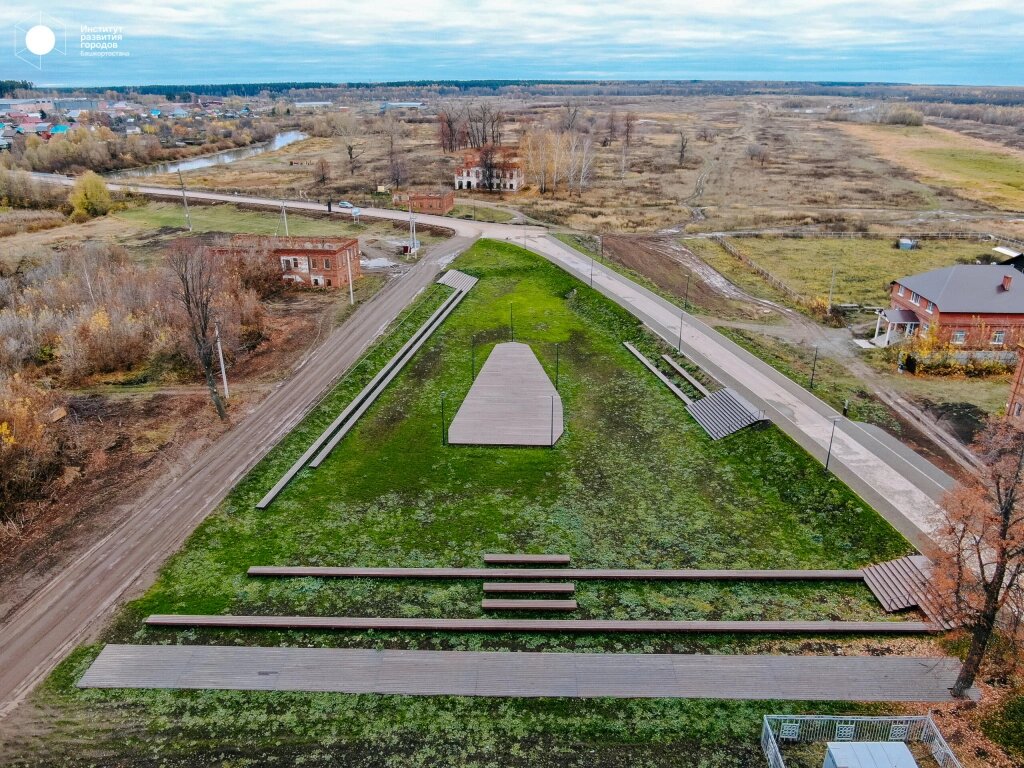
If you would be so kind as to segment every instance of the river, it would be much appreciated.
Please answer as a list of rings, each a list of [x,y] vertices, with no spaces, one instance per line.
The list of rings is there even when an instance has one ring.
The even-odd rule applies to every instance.
[[[116,179],[147,177],[170,173],[185,172],[218,165],[224,165],[265,152],[279,149],[308,137],[304,132],[296,130],[277,133],[271,140],[257,145],[228,150],[207,155],[180,160],[154,164],[136,168],[127,169],[107,174],[107,178]]]

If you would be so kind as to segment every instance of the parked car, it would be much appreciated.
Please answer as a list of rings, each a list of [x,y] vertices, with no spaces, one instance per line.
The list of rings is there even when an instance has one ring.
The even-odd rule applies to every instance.
[[[350,209],[355,207],[351,202],[347,201],[341,201],[337,203],[339,208]]]

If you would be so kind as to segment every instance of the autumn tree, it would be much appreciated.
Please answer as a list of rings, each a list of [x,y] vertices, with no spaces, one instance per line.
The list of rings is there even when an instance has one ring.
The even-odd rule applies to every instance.
[[[624,119],[623,136],[623,143],[628,148],[631,146],[635,137],[636,130],[636,126],[638,119],[636,113],[632,112],[627,112]]]
[[[81,222],[91,218],[104,215],[111,210],[113,204],[110,193],[104,181],[96,173],[89,171],[78,178],[68,198],[69,202],[72,207],[72,220]]]
[[[314,166],[314,182],[319,185],[326,185],[330,180],[330,166],[328,162],[324,157],[317,160]]]
[[[193,241],[182,240],[174,244],[168,252],[166,262],[171,274],[170,292],[173,299],[178,302],[184,313],[186,329],[203,372],[210,395],[219,417],[224,421],[228,418],[222,398],[217,389],[214,370],[213,305],[221,275],[220,266],[214,252]]]
[[[1019,637],[1021,579],[1024,567],[1024,432],[1010,423],[998,422],[986,428],[975,447],[985,466],[982,471],[948,493],[942,503],[943,514],[939,534],[942,551],[933,568],[933,584],[946,616],[951,622],[964,628],[970,634],[970,645],[965,662],[953,688],[954,695],[961,696],[974,684],[996,630],[1001,626]]]

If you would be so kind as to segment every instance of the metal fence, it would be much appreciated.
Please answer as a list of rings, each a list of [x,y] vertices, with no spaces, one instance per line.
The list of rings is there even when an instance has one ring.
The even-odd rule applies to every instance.
[[[895,741],[925,744],[940,768],[963,768],[930,716],[882,717],[795,715],[791,716],[767,715],[764,719],[761,737],[761,746],[770,768],[786,768],[780,745],[815,742],[886,742]]]

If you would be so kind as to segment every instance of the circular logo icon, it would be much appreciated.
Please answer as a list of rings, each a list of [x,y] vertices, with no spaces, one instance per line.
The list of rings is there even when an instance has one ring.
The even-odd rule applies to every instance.
[[[51,28],[45,25],[39,24],[30,28],[27,32],[25,38],[25,46],[32,54],[40,56],[48,54],[54,49],[56,42],[55,34]]]

